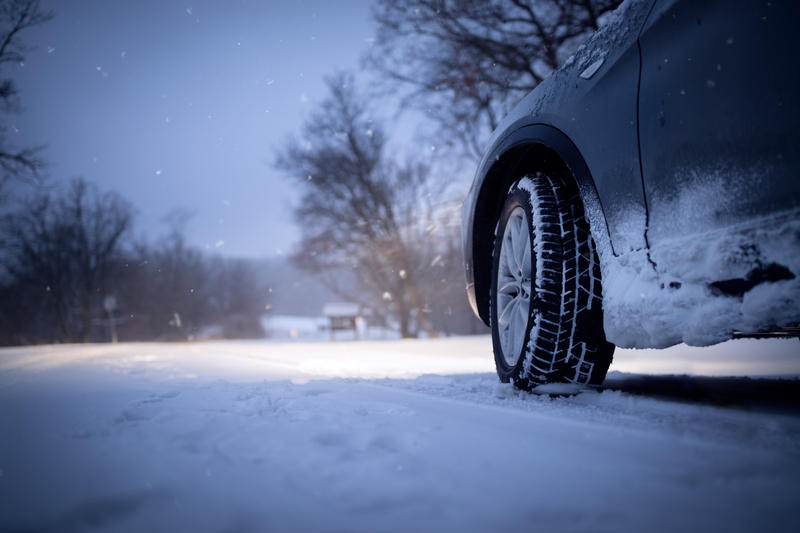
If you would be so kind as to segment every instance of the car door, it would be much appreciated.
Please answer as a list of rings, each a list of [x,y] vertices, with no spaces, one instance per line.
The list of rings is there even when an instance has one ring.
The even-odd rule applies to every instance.
[[[639,127],[643,177],[647,197],[649,242],[653,250],[678,238],[699,238],[702,233],[718,230],[798,207],[800,184],[797,174],[800,141],[797,98],[800,88],[796,41],[800,7],[796,1],[708,0],[658,0],[640,35],[642,65],[639,95]]]

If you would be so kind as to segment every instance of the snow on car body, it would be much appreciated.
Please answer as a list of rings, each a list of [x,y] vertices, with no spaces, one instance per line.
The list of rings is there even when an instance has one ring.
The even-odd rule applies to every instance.
[[[641,348],[664,347],[682,342],[702,346],[730,339],[734,332],[759,333],[800,324],[800,160],[800,110],[794,99],[800,92],[800,71],[788,67],[794,60],[794,24],[800,12],[796,3],[708,2],[648,0],[625,2],[578,52],[518,104],[494,133],[464,205],[463,233],[469,298],[475,312],[488,325],[492,323],[493,265],[493,251],[499,254],[503,209],[516,182],[542,174],[575,191],[592,232],[582,254],[593,260],[595,246],[602,276],[588,275],[587,280],[602,279],[602,328],[582,318],[583,327],[605,330],[594,342]],[[571,366],[535,380],[524,367],[503,377],[536,381],[582,380],[574,367],[585,359],[557,353],[549,363]],[[533,304],[527,326],[522,328],[528,356],[534,343],[529,337],[537,312]],[[552,326],[559,343],[569,323]],[[602,381],[603,368],[586,382]],[[525,361],[514,353],[510,360]]]

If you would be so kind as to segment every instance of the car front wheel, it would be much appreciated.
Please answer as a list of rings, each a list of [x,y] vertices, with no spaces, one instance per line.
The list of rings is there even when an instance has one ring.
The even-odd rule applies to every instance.
[[[598,257],[579,195],[557,178],[538,173],[522,177],[510,188],[496,229],[493,259],[490,314],[496,367],[501,380],[526,390],[545,383],[564,382],[589,385],[602,383],[612,359],[614,346],[606,341],[602,321],[602,292]]]

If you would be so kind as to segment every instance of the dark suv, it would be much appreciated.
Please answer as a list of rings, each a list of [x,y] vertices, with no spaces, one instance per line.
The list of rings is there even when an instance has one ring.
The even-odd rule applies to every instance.
[[[474,311],[491,329],[499,378],[527,389],[546,382],[602,383],[615,347],[658,348],[680,343],[707,345],[742,335],[797,335],[800,316],[800,113],[796,100],[800,90],[796,32],[800,3],[790,2],[644,0],[626,3],[578,52],[518,104],[493,135],[464,205],[463,232],[469,298]]]

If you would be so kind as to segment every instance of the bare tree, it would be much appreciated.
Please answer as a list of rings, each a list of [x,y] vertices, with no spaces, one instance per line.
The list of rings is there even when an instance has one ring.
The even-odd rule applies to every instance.
[[[302,141],[293,140],[278,154],[276,166],[292,176],[303,192],[295,213],[303,238],[293,260],[302,268],[317,273],[330,289],[344,298],[362,304],[379,316],[397,321],[403,337],[416,336],[420,330],[435,334],[428,319],[424,295],[420,292],[420,276],[435,254],[434,246],[426,231],[435,215],[430,174],[427,168],[418,164],[396,164],[386,156],[384,131],[379,122],[372,118],[365,100],[355,89],[351,75],[341,73],[326,79],[330,95],[311,116],[302,131]],[[351,282],[342,283],[349,273]]]
[[[25,30],[45,23],[54,16],[53,12],[42,10],[38,0],[0,0],[0,68],[5,68],[22,63],[24,59],[24,53],[27,49],[21,41],[20,34]],[[40,155],[41,147],[16,147],[6,139],[7,127],[4,123],[0,128],[0,191],[11,178],[37,180],[44,164]],[[0,109],[4,114],[17,113],[21,110],[17,86],[7,74],[0,79]]]
[[[40,340],[77,341],[89,341],[94,316],[102,315],[102,300],[112,289],[109,275],[113,257],[118,252],[121,239],[131,226],[133,210],[130,204],[116,193],[102,193],[94,186],[81,179],[75,179],[61,194],[50,192],[36,197],[19,212],[5,216],[2,221],[2,228],[6,289],[13,287],[20,300],[4,303],[3,314],[7,316],[15,315],[15,305],[28,306],[31,313],[27,320],[41,321],[45,329],[38,328],[36,323],[20,325],[20,330],[30,332],[29,342]]]
[[[465,296],[465,288],[460,217],[461,201],[443,201],[437,210],[435,226],[428,227],[429,239],[435,243],[435,257],[424,267],[422,279],[422,291],[426,298],[426,303],[429,318],[436,330],[448,334],[475,334],[483,331],[482,325],[473,313]]]
[[[264,312],[267,291],[257,278],[254,266],[249,261],[218,257],[191,245],[186,241],[185,230],[192,213],[177,208],[169,213],[165,220],[169,227],[168,233],[154,243],[139,241],[132,245],[117,262],[116,288],[122,321],[119,331],[122,340],[187,340],[200,336],[234,338],[263,337],[260,319]]]
[[[170,340],[187,340],[196,335],[200,328],[211,321],[208,312],[210,293],[208,268],[206,258],[200,250],[187,244],[184,229],[190,215],[184,211],[173,211],[168,217],[169,233],[154,243],[138,242],[127,254],[128,260],[121,286],[120,306],[130,319],[120,332],[124,338]]]
[[[46,342],[107,341],[115,330],[121,340],[187,340],[202,334],[226,338],[262,337],[264,333],[260,323],[268,292],[257,278],[254,264],[244,260],[228,259],[212,255],[188,244],[183,233],[190,214],[184,211],[174,211],[168,216],[169,233],[152,244],[142,240],[123,245],[132,226],[133,207],[117,193],[102,193],[94,186],[78,178],[62,188],[37,195],[15,211],[0,218],[0,344],[29,344]]]
[[[225,338],[254,338],[263,337],[265,333],[259,319],[265,312],[267,289],[257,282],[256,265],[250,260],[215,257],[210,263],[213,311],[213,316],[222,328],[221,335]]]
[[[439,124],[440,138],[450,139],[460,148],[477,158],[481,155],[486,137],[513,106],[565,60],[590,33],[598,29],[604,15],[617,7],[621,0],[377,0],[372,14],[377,26],[375,42],[365,58],[366,64],[383,76],[393,90],[399,84],[405,88],[404,104],[421,110]]]

